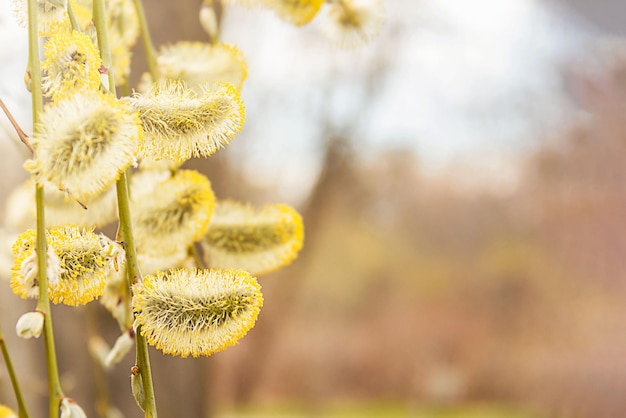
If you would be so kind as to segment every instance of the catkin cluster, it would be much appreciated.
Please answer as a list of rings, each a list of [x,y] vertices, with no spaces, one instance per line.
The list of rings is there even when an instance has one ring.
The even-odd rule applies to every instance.
[[[28,27],[43,55],[39,66],[35,53],[27,77],[27,88],[33,92],[36,124],[29,145],[33,155],[23,166],[32,176],[13,191],[8,201],[4,226],[0,229],[0,243],[12,242],[11,253],[0,256],[0,266],[9,268],[11,291],[23,298],[38,298],[48,306],[22,315],[15,329],[23,338],[38,337],[47,324],[50,302],[76,306],[98,299],[117,321],[122,333],[111,349],[102,339],[94,338],[90,343],[93,356],[106,368],[123,358],[138,336],[164,353],[183,357],[209,355],[236,344],[254,326],[264,301],[257,278],[293,262],[303,245],[304,233],[302,218],[293,208],[283,204],[267,204],[259,208],[246,203],[217,199],[208,178],[200,172],[180,167],[191,158],[207,158],[229,145],[243,128],[246,116],[241,94],[249,70],[242,50],[220,40],[220,19],[210,0],[201,5],[199,19],[209,38],[207,42],[175,42],[153,49],[139,0],[29,0],[32,9],[27,13],[26,0],[13,0],[18,22]],[[257,6],[274,11],[280,18],[296,26],[306,25],[323,12],[326,21],[325,33],[341,47],[354,47],[369,41],[380,31],[385,13],[380,0],[223,0],[224,5]],[[150,72],[144,74],[135,90],[129,84],[131,51],[142,33]],[[145,391],[148,374],[133,370],[132,390],[140,407],[154,410]],[[72,400],[55,392],[61,418],[84,417],[84,411]],[[95,231],[118,221],[118,233],[114,238]],[[0,417],[17,415],[0,404]],[[116,85],[129,93],[118,99]],[[36,14],[36,23],[27,19]]]

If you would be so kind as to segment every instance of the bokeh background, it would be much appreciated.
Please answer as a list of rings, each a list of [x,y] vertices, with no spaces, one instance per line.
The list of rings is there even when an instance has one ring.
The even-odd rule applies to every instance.
[[[225,9],[223,41],[238,44],[249,61],[249,77],[242,92],[247,112],[246,126],[230,147],[207,159],[188,164],[208,174],[218,197],[250,201],[254,203],[283,202],[295,206],[305,218],[306,243],[297,261],[282,270],[260,278],[266,302],[256,326],[237,346],[206,359],[178,359],[152,351],[158,409],[162,417],[626,417],[626,163],[626,42],[626,4],[618,0],[386,0],[388,21],[380,36],[364,48],[346,51],[337,48],[322,35],[323,15],[303,29],[288,25],[267,10]],[[98,332],[112,344],[119,330],[95,303],[83,308],[53,308],[64,389],[94,417],[97,396],[105,396],[128,417],[142,417],[130,394],[128,377],[133,355],[104,375],[86,354],[86,338]],[[30,403],[45,406],[46,388],[41,341],[17,340],[12,331],[17,318],[34,306],[12,295],[5,276],[0,281],[0,319]],[[15,26],[8,2],[0,4],[0,95],[29,132],[29,99],[23,87],[26,32]],[[181,39],[207,40],[196,18],[200,0],[146,0],[146,10],[156,46]],[[21,166],[27,155],[4,119],[0,123],[0,215],[11,189],[26,177]],[[0,403],[14,404],[4,366],[0,368]],[[141,48],[137,48],[133,74],[135,82],[144,68]]]

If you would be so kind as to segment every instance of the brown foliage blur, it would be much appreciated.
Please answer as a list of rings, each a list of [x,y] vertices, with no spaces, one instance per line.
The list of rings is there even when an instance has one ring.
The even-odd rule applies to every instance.
[[[313,405],[347,399],[402,402],[408,405],[490,401],[521,405],[556,417],[614,417],[626,414],[622,383],[626,378],[626,309],[624,305],[624,241],[619,232],[626,203],[624,156],[626,126],[620,116],[626,91],[623,79],[626,63],[618,59],[599,76],[577,74],[568,76],[585,111],[528,156],[518,189],[502,194],[460,187],[450,178],[423,175],[417,156],[410,150],[389,151],[373,160],[363,158],[353,150],[354,139],[328,134],[320,178],[302,209],[307,227],[307,246],[296,264],[262,279],[267,305],[257,326],[240,347],[208,360],[212,383],[205,388],[217,404],[295,400]],[[232,183],[221,192],[254,195],[244,182],[235,187]],[[226,163],[220,177],[237,178]]]
[[[422,174],[417,157],[408,150],[391,151],[371,161],[361,158],[346,139],[329,140],[322,174],[304,211],[308,224],[306,249],[300,262],[265,281],[270,312],[261,320],[246,350],[236,374],[231,374],[233,399],[241,401],[294,398],[317,404],[339,399],[392,400],[413,404],[483,401],[506,402],[536,409],[552,417],[612,417],[625,415],[626,343],[624,260],[625,241],[619,232],[626,209],[626,170],[621,160],[626,153],[626,125],[621,113],[626,97],[626,61],[617,58],[597,75],[585,74],[584,67],[567,76],[584,111],[527,157],[518,189],[502,194],[463,189],[446,177],[434,178]]]

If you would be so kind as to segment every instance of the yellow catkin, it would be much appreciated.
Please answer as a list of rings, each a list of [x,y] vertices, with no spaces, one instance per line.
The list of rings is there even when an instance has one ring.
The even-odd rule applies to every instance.
[[[145,276],[143,282],[134,286],[133,306],[136,326],[141,326],[141,331],[148,343],[167,354],[184,357],[191,356],[207,356],[236,344],[254,325],[263,302],[260,285],[249,273],[241,270],[197,270],[179,269]]]
[[[78,92],[86,90],[96,91],[99,87],[101,82],[99,70],[102,64],[98,51],[92,40],[85,33],[74,31],[60,31],[47,39],[43,47],[44,53],[44,58],[40,64],[43,72],[42,85],[45,95],[56,101],[70,97]]]
[[[34,160],[26,164],[27,169],[32,172],[38,182],[48,181],[77,199],[83,199],[101,194],[118,179],[122,172],[136,161],[136,156],[142,135],[141,126],[137,114],[129,110],[126,104],[110,96],[95,92],[84,92],[45,108],[40,120],[40,128],[36,133],[32,141],[35,151]]]
[[[247,63],[242,51],[234,45],[224,43],[210,44],[199,42],[188,42],[184,41],[162,47],[158,56],[158,60],[160,76],[159,80],[177,80],[184,81],[187,86],[200,92],[200,86],[208,82],[226,82],[240,90],[247,76]]]
[[[52,228],[45,231],[48,244],[48,292],[51,301],[72,306],[82,305],[98,297],[102,294],[107,278],[115,273],[123,256],[123,248],[103,235],[97,235],[91,231],[68,225],[63,227]],[[20,235],[13,246],[14,262],[12,270],[11,288],[15,294],[24,298],[38,296],[38,279],[35,247],[36,233],[32,230],[28,230]]]
[[[265,5],[275,11],[280,18],[295,25],[300,26],[307,24],[316,16],[325,0],[265,0]]]
[[[128,99],[131,109],[138,112],[146,136],[141,151],[141,157],[157,161],[165,159],[175,161],[185,161],[193,157],[208,157],[228,144],[235,135],[242,129],[245,118],[244,107],[237,90],[231,84],[202,84],[200,94],[189,88],[182,82],[169,82],[156,83],[143,95],[138,94]]]
[[[264,206],[258,210],[249,205],[230,201],[220,201],[217,205],[208,231],[201,241],[206,263],[212,267],[227,268],[239,268],[249,271],[253,274],[258,275],[274,271],[288,264],[295,259],[303,244],[304,232],[302,220],[299,214],[289,206],[280,204]]]
[[[75,200],[68,197],[67,193],[61,191],[55,186],[45,183],[44,190],[45,222],[47,227],[59,226],[69,224],[87,227],[102,227],[117,219],[117,204],[115,188],[111,187],[100,195],[80,201],[87,209],[82,206]],[[5,213],[5,224],[12,225],[15,229],[22,230],[36,227],[36,212],[35,197],[33,192],[35,185],[32,180],[28,179],[12,191],[8,198]]]
[[[38,30],[40,36],[48,36],[58,31],[61,26],[66,26],[67,14],[66,10],[67,4],[67,0],[37,0],[38,8]],[[28,22],[27,9],[27,0],[12,0],[14,10],[17,22],[21,27],[26,27]]]
[[[192,170],[180,170],[170,177],[162,178],[158,173],[144,172],[136,177],[131,184],[131,193],[132,219],[138,253],[151,257],[168,257],[178,253],[185,252],[189,246],[202,237],[206,232],[214,209],[215,199],[210,182],[204,175]]]
[[[150,248],[146,251],[137,251],[137,257],[141,272],[144,274],[153,274],[158,271],[163,271],[171,269],[184,267],[191,268],[196,266],[196,261],[193,256],[189,254],[189,248],[184,248],[181,246],[178,251],[172,252],[172,249],[161,250]]]
[[[327,9],[326,21],[323,27],[325,35],[338,46],[342,48],[354,48],[362,46],[369,42],[377,36],[381,30],[386,20],[386,14],[384,4],[382,0],[341,0],[341,1],[330,3]]]
[[[0,418],[18,418],[18,415],[12,410],[8,407],[4,405],[0,404]]]

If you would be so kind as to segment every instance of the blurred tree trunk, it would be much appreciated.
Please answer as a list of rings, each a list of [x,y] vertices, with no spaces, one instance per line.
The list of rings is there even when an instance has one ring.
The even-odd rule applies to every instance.
[[[268,359],[276,343],[276,337],[283,329],[298,302],[302,287],[305,283],[304,277],[309,265],[310,256],[317,243],[320,226],[329,208],[329,203],[335,201],[330,196],[339,191],[350,190],[346,186],[352,177],[351,158],[347,140],[340,137],[333,137],[328,141],[319,177],[306,203],[300,210],[304,220],[306,237],[303,250],[294,264],[261,280],[266,301],[259,321],[253,332],[247,338],[246,344],[250,347],[238,363],[233,398],[234,404],[244,404],[250,402],[256,389],[262,381],[268,368]]]

